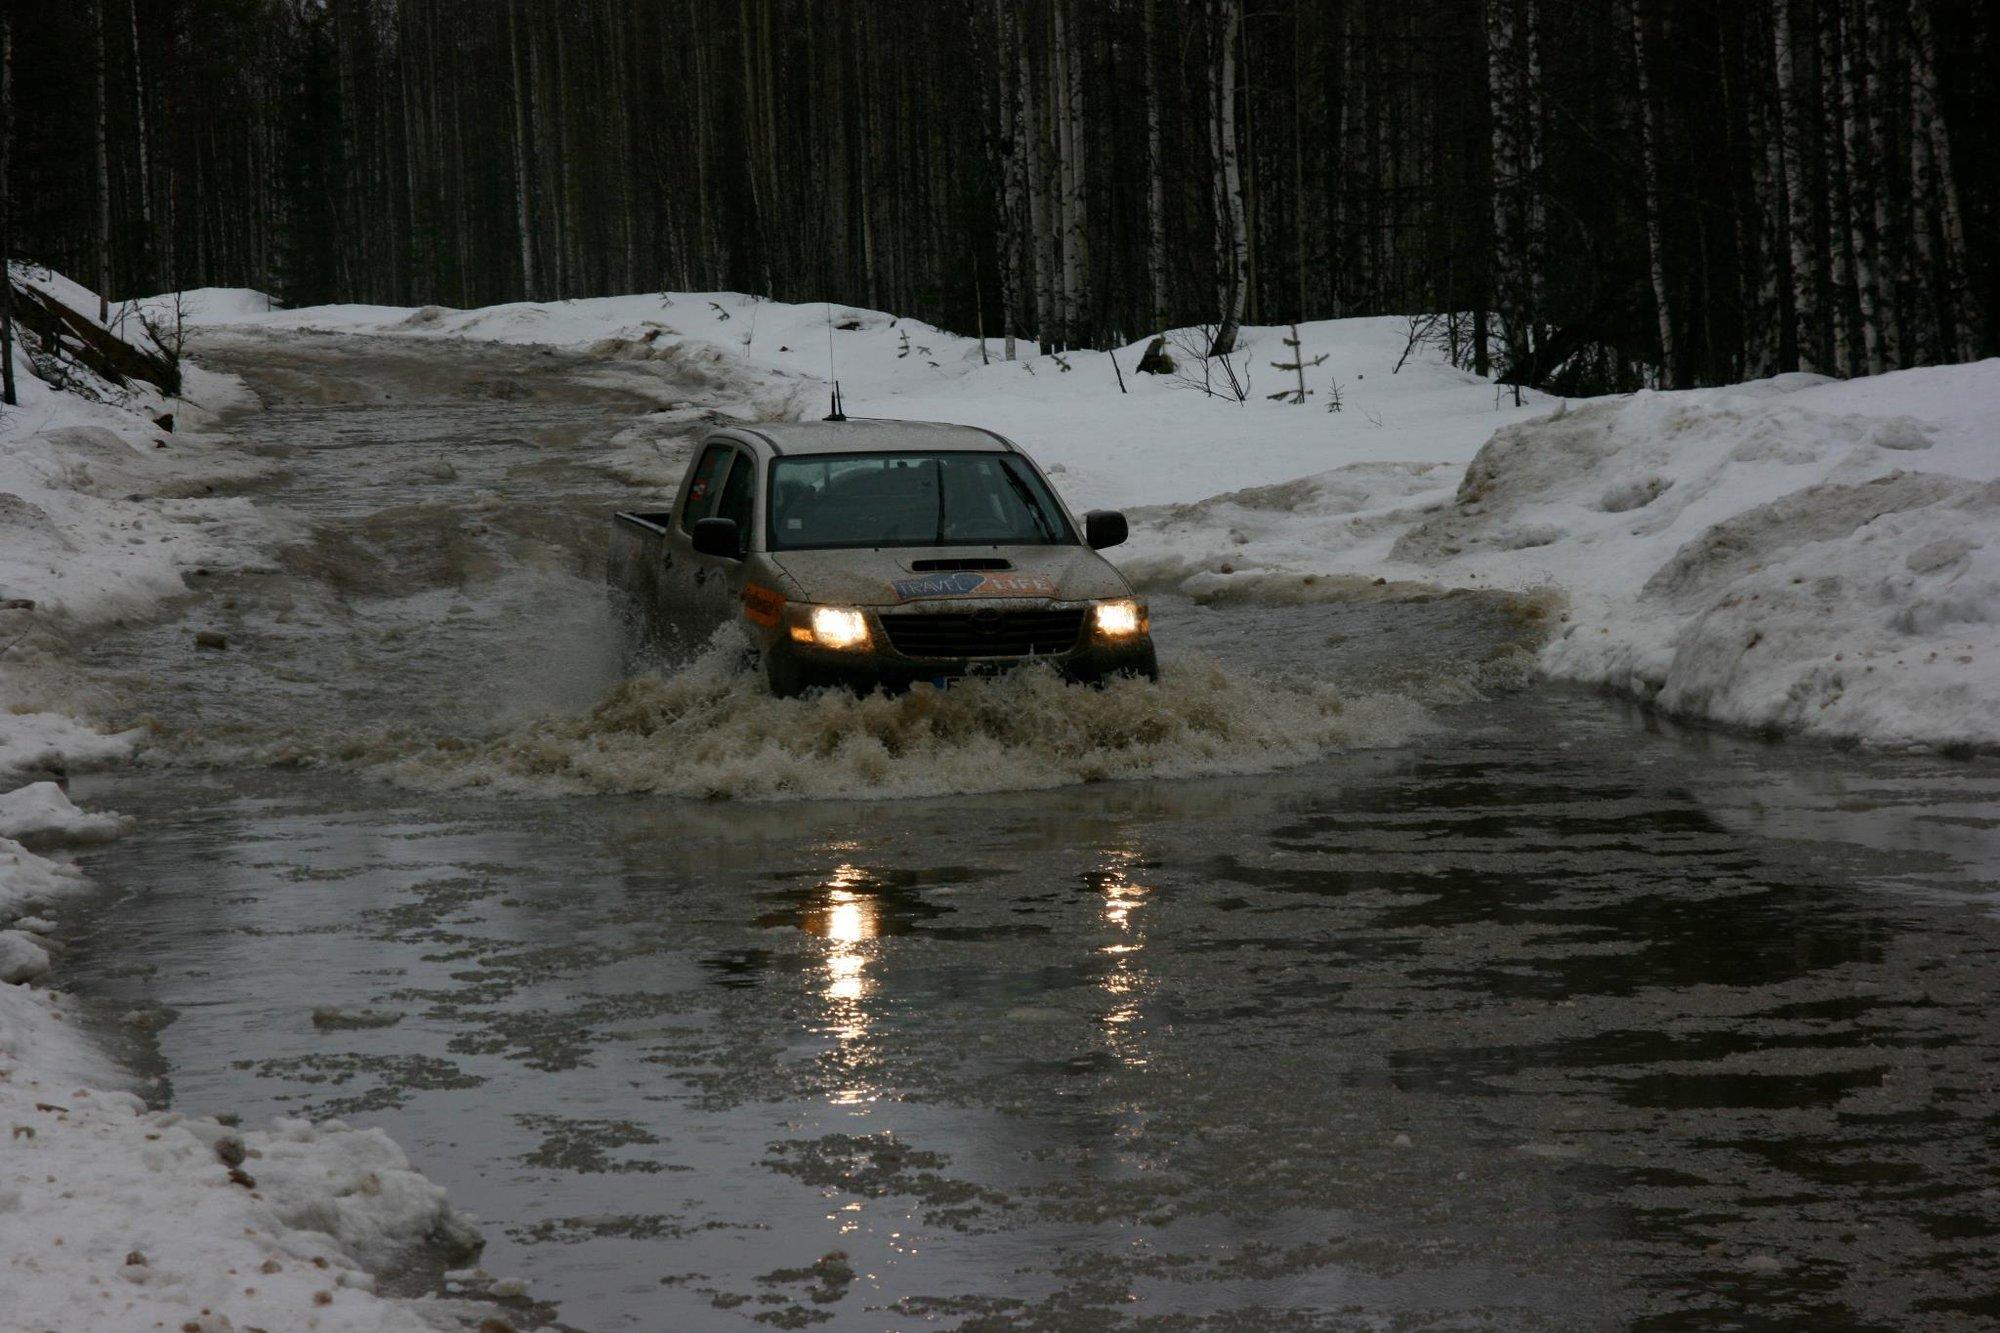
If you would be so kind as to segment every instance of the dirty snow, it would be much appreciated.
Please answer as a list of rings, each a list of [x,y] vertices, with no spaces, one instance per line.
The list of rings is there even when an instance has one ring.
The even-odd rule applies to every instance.
[[[1205,597],[1339,595],[1357,578],[1549,592],[1567,600],[1566,624],[1540,657],[1549,675],[1624,690],[1676,713],[1747,727],[1896,746],[2000,745],[2000,472],[2000,360],[1844,383],[1797,375],[1723,389],[1637,395],[1591,402],[1499,430],[1464,469],[1348,468],[1145,514],[1127,567],[1145,582]]]

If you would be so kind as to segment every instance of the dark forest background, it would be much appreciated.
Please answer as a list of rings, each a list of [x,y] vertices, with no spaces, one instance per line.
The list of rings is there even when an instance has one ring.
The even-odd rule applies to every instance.
[[[1386,312],[1445,312],[1452,354],[1511,380],[1571,391],[1721,381],[1800,367],[1840,374],[1975,357],[2000,346],[2000,269],[1993,242],[2000,199],[2000,5],[1969,0],[0,0],[12,55],[1,246],[124,296],[192,285],[259,286],[293,305],[334,300],[458,305],[648,290],[733,288],[789,300],[828,298],[915,315],[960,331],[1102,346],[1173,325],[1255,323]]]

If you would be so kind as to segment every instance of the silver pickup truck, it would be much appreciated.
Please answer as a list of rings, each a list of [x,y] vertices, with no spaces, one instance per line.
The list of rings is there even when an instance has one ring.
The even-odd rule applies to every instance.
[[[1026,453],[993,432],[945,423],[855,420],[719,428],[702,439],[670,510],[616,513],[607,576],[631,660],[683,659],[707,644],[725,623],[740,627],[777,694],[790,695],[821,685],[894,689],[1042,661],[1073,680],[1097,682],[1117,674],[1158,676],[1146,606],[1097,550],[1125,541],[1128,525],[1120,512],[1091,511],[1079,525]]]

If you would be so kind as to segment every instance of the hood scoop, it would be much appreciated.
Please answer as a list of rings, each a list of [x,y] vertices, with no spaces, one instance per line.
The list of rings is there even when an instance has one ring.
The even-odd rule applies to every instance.
[[[910,562],[909,568],[914,572],[1001,571],[1013,569],[1012,562],[1004,558],[986,557],[948,558],[920,559]]]

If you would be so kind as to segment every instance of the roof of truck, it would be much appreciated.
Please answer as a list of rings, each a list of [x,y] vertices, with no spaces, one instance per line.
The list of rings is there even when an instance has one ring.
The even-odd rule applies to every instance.
[[[738,433],[760,437],[779,454],[802,454],[912,450],[937,451],[1015,451],[1015,447],[1003,437],[985,429],[949,423],[855,418],[842,421],[779,422],[729,428]]]

